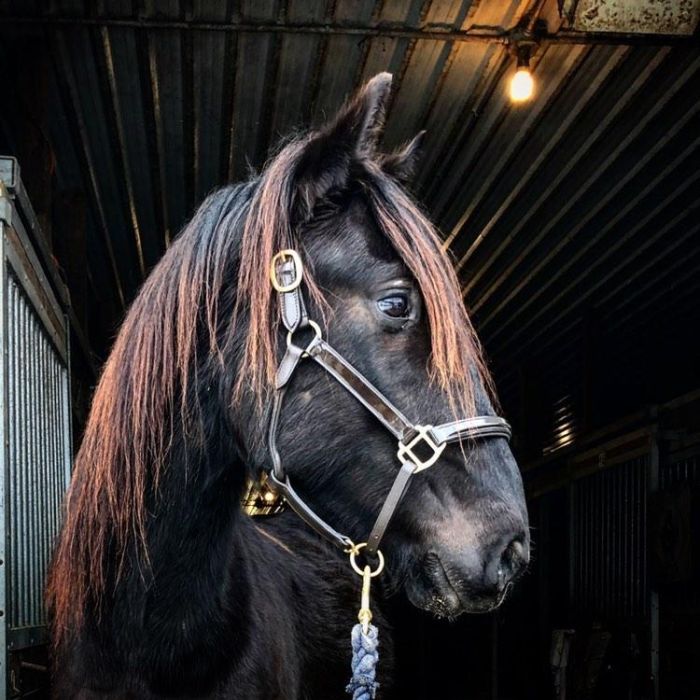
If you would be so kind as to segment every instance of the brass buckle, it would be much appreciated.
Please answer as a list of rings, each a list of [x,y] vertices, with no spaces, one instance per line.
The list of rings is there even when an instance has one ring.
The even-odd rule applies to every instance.
[[[436,444],[429,434],[432,429],[431,425],[423,426],[416,425],[415,428],[417,433],[407,445],[400,441],[397,455],[402,464],[405,462],[410,462],[415,465],[414,473],[421,471],[433,465],[440,456],[445,448],[446,443]],[[433,454],[427,459],[423,460],[413,451],[416,446],[423,442],[432,450]]]
[[[272,285],[276,291],[283,293],[290,292],[296,289],[301,283],[303,275],[303,267],[301,259],[299,255],[295,250],[290,249],[286,249],[280,251],[273,256],[270,267],[270,277]],[[295,277],[291,283],[285,285],[280,282],[277,276],[277,264],[285,261],[290,257],[294,263]]]

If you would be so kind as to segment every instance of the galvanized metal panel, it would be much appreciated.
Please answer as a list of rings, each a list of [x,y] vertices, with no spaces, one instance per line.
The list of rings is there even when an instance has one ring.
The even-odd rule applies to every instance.
[[[10,398],[8,421],[10,427],[7,444],[9,479],[8,499],[12,525],[9,535],[9,561],[12,568],[13,605],[9,607],[7,618],[10,629],[45,625],[42,597],[47,564],[53,542],[58,532],[60,505],[56,495],[66,489],[66,453],[55,448],[65,428],[67,369],[48,337],[38,317],[14,276],[9,274],[6,283],[6,339],[8,352],[7,391]]]
[[[15,229],[0,221],[0,351],[3,361],[0,367],[0,544],[0,635],[3,652],[0,656],[0,688],[6,688],[7,657],[6,652],[46,642],[46,618],[43,601],[44,584],[53,544],[59,529],[62,499],[69,481],[71,457],[70,438],[70,409],[67,322],[21,224],[21,218],[9,198],[3,197]]]

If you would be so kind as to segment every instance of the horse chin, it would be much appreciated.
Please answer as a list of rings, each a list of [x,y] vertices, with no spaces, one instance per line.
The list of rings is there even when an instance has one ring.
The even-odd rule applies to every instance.
[[[501,592],[490,595],[470,591],[464,583],[451,580],[437,555],[429,554],[423,560],[414,575],[406,582],[406,593],[409,601],[416,607],[430,613],[436,617],[452,620],[464,613],[474,614],[491,612],[499,607],[505,599],[510,586]]]

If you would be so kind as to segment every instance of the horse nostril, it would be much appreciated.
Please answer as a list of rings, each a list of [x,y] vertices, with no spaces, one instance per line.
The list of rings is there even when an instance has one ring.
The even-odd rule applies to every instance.
[[[501,552],[496,574],[497,574],[497,585],[499,589],[504,588],[511,580],[517,576],[527,563],[528,559],[528,554],[521,535],[518,535],[509,542]]]

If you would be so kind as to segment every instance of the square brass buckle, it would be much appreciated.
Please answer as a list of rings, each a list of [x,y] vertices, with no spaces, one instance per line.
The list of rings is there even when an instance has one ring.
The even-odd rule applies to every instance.
[[[440,456],[445,448],[446,443],[436,444],[429,434],[433,427],[428,425],[426,426],[415,426],[417,433],[406,445],[399,440],[399,447],[397,455],[402,464],[408,461],[415,465],[414,473],[421,471],[433,465]],[[423,441],[432,451],[432,455],[426,459],[422,459],[413,450]]]

